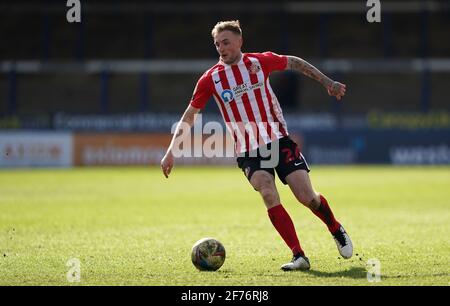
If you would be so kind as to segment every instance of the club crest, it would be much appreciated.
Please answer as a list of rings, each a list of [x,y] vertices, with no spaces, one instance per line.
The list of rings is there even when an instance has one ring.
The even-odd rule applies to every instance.
[[[252,63],[249,68],[249,72],[252,74],[258,74],[256,73],[260,72],[261,68],[258,64],[254,63]]]

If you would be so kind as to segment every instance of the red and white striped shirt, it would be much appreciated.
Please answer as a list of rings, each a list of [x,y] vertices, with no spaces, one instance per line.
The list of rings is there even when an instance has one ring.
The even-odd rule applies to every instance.
[[[287,127],[278,101],[270,85],[268,76],[271,72],[285,70],[287,63],[287,57],[270,52],[262,53],[244,53],[238,63],[233,65],[228,65],[220,61],[214,66],[205,72],[198,81],[190,104],[196,108],[204,108],[209,98],[213,96],[218,105],[228,130],[234,138],[236,153],[242,153],[257,149],[258,147],[288,135]]]

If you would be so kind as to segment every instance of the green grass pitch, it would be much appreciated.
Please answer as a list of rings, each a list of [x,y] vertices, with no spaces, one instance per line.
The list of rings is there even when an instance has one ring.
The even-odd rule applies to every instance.
[[[311,271],[282,272],[279,266],[291,259],[290,252],[271,224],[260,196],[250,186],[238,168],[175,167],[169,180],[155,167],[8,170],[0,170],[0,285],[363,285],[450,285],[450,167],[324,167],[314,166],[310,174],[315,188],[327,197],[337,219],[343,223],[354,243],[354,256],[348,260],[340,258],[334,242],[323,223],[306,208],[296,202],[288,187],[278,184],[282,202],[294,221],[301,244],[311,262]],[[199,238],[213,236],[223,243],[227,252],[227,258],[221,269],[215,272],[201,272],[196,270],[190,260],[191,247]],[[380,282],[369,282],[367,277],[370,259],[380,260]],[[78,258],[80,265],[80,282],[69,282],[67,275],[73,269],[67,265],[70,258]]]

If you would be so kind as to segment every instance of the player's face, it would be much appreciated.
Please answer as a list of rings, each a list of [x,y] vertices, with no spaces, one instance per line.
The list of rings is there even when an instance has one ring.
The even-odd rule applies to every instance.
[[[239,35],[227,30],[217,33],[214,38],[214,42],[216,49],[220,56],[220,59],[225,63],[229,65],[236,64],[240,59],[241,50],[242,44],[242,37]]]

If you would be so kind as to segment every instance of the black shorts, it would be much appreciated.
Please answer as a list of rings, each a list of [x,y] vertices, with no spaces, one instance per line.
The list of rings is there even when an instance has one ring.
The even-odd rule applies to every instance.
[[[249,181],[255,171],[260,170],[267,171],[275,177],[275,171],[282,182],[286,185],[286,176],[297,170],[303,170],[310,172],[308,165],[304,157],[300,152],[298,145],[287,136],[276,141],[279,146],[277,151],[273,144],[275,143],[270,143],[263,148],[255,151],[244,153],[237,158],[237,162]],[[273,158],[277,163],[271,163],[267,166],[268,162]],[[274,151],[270,156],[268,153],[272,148],[274,146]],[[274,153],[278,154],[278,159],[272,154]]]

